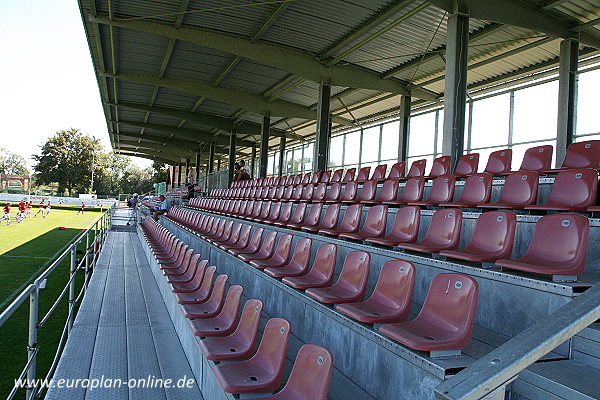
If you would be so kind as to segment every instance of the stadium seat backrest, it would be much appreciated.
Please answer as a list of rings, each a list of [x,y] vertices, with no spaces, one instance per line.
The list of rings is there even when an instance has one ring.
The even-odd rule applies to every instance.
[[[385,205],[377,205],[369,208],[365,221],[360,231],[360,234],[368,235],[373,237],[382,235],[382,233],[385,233],[386,221],[387,223],[388,207]]]
[[[398,322],[405,320],[408,316],[410,312],[410,306],[412,299],[416,269],[413,263],[405,260],[394,260],[385,262],[381,269],[377,283],[370,300],[387,306],[394,303],[400,309],[405,311],[398,317]]]
[[[345,232],[353,232],[357,230],[360,224],[361,217],[362,213],[362,204],[354,204],[346,208],[345,213],[341,222],[337,229],[341,230]]]
[[[336,182],[331,184],[328,192],[325,199],[329,202],[330,201],[336,202],[340,201],[341,194],[342,190],[342,185],[340,182]]]
[[[432,184],[431,190],[429,195],[426,202],[435,204],[452,201],[454,192],[455,184],[455,176],[451,175],[443,175],[435,178]]]
[[[281,199],[285,201],[286,201],[290,200],[294,191],[294,186],[290,184],[291,185],[286,186],[284,193]]]
[[[293,206],[293,203],[289,202],[285,203],[284,203],[282,207],[278,218],[277,221],[284,222],[286,222],[291,218]]]
[[[332,176],[332,172],[331,170],[327,170],[322,173],[320,179],[319,178],[319,183],[325,183],[325,184],[329,183]]]
[[[264,230],[263,228],[258,228],[253,231],[247,246],[246,245],[246,249],[252,249],[257,250],[261,247],[260,245]],[[276,234],[276,231],[272,231],[268,233],[275,232]]]
[[[433,161],[430,173],[429,172],[429,177],[437,177],[442,175],[446,175],[450,174],[450,170],[451,156],[443,156],[435,159]]]
[[[324,203],[313,203],[306,217],[303,222],[303,226],[313,226],[318,224],[320,220],[323,204]]]
[[[516,206],[535,204],[539,183],[539,174],[535,171],[520,171],[512,173],[506,177],[498,202],[499,203],[503,204],[518,205]]]
[[[231,336],[232,342],[242,344],[242,347],[249,348],[252,352],[258,336],[258,330],[260,322],[260,319],[263,307],[263,303],[257,299],[249,299],[244,305],[238,326],[235,331]]]
[[[364,292],[366,288],[370,267],[371,254],[365,251],[351,251],[346,257],[341,271],[338,280],[335,284],[347,290],[358,292]]]
[[[571,211],[584,211],[590,206],[594,205],[596,201],[598,185],[598,174],[596,169],[575,169],[563,171],[557,174],[555,178],[551,193],[546,204],[560,205],[568,207]]]
[[[399,200],[401,201],[410,202],[421,201],[423,196],[425,179],[421,177],[419,178],[412,178],[407,181],[405,187]]]
[[[355,176],[356,172],[356,168],[351,168],[347,170],[346,171],[342,180],[342,182],[345,182],[354,181]]]
[[[355,181],[350,181],[345,184],[344,191],[340,199],[341,202],[351,202],[355,200],[357,195],[357,191],[358,183]]]
[[[278,394],[281,399],[289,399],[298,400],[302,399],[319,400],[326,400],[329,389],[331,376],[333,365],[333,357],[330,351],[324,347],[313,344],[305,344],[300,348],[290,375],[285,387]]]
[[[490,154],[484,171],[491,174],[495,176],[507,173],[511,171],[512,149],[503,149],[501,150],[495,151]]]
[[[330,180],[330,183],[341,182],[343,176],[344,170],[342,169],[338,169],[333,172],[333,173]]]
[[[363,183],[363,185],[361,191],[359,195],[355,200],[359,202],[364,201],[372,201],[375,197],[377,189],[377,184],[378,184],[377,180],[368,180]]]
[[[301,203],[296,206],[296,208],[289,221],[291,223],[297,224],[301,223],[304,219],[306,211],[307,204],[305,203]]]
[[[562,168],[591,168],[598,169],[600,166],[600,140],[593,140],[569,144],[564,160],[562,164]]]
[[[285,234],[280,237],[276,247],[273,253],[273,258],[279,258],[286,261],[289,257],[293,236],[294,235],[289,234]]]
[[[468,177],[465,183],[463,191],[458,202],[468,203],[469,205],[473,205],[490,202],[491,192],[493,177],[491,173],[481,173],[479,174],[474,174]]]
[[[340,212],[341,208],[341,203],[335,203],[329,205],[326,210],[323,218],[319,226],[325,229],[330,229],[336,227]]]
[[[420,221],[420,209],[415,206],[408,206],[397,209],[395,219],[390,234],[406,243],[411,243],[417,240]]]
[[[395,179],[388,179],[383,182],[383,184],[379,194],[375,200],[378,203],[386,201],[395,201],[397,197],[398,189],[399,185],[399,181]]]
[[[299,185],[302,181],[303,174],[298,174],[294,176],[293,184],[294,186]]]
[[[513,212],[507,211],[491,211],[482,214],[478,217],[471,239],[467,247],[472,250],[486,254],[490,254],[502,258],[511,258],[516,226],[516,216]]]
[[[289,175],[286,180],[285,182],[285,186],[288,186],[293,185],[294,180],[295,176],[293,175]]]
[[[297,201],[301,199],[304,188],[304,186],[300,184],[296,185],[298,186],[295,186],[294,190],[290,199],[292,201]]]
[[[363,182],[369,179],[371,167],[369,166],[368,166],[360,169],[356,180],[359,182]]]
[[[282,205],[284,203],[278,202],[273,202],[268,216],[264,219],[271,221],[273,221],[278,218],[281,211]]]
[[[424,240],[425,241],[442,245],[451,248],[455,248],[459,241],[462,222],[462,211],[457,209],[442,209],[436,211],[433,215]]]
[[[306,185],[306,184],[310,183],[311,179],[311,173],[305,173],[303,177],[301,183],[302,185]]]
[[[406,166],[406,162],[399,162],[394,164],[393,164],[390,170],[390,172],[388,176],[388,179],[395,178],[400,178],[404,177]]]
[[[319,277],[324,278],[324,280],[332,281],[334,276],[337,256],[337,245],[330,243],[325,243],[318,247],[313,263],[313,266],[310,273]]]
[[[381,180],[385,179],[385,175],[387,170],[387,164],[379,164],[375,169],[371,178],[373,180]]]
[[[431,327],[442,326],[447,330],[453,332],[454,340],[453,347],[457,349],[464,349],[470,342],[478,298],[478,285],[475,279],[467,275],[455,273],[443,273],[435,276],[432,281],[425,301],[421,310],[415,321],[426,324]]]
[[[325,199],[327,192],[327,184],[325,183],[320,183],[318,184],[317,184],[313,194],[312,199],[313,202],[317,202],[325,200]]]
[[[553,145],[542,145],[544,146],[539,146],[528,148],[524,154],[523,158],[519,171],[535,171],[539,172],[551,169],[551,165],[553,152]]]
[[[424,176],[425,174],[426,163],[426,159],[420,159],[413,162],[412,162],[411,166],[406,176],[407,178],[420,177]]]
[[[312,199],[314,192],[314,184],[310,183],[306,185],[305,185],[302,193],[301,200],[305,201],[309,201]]]
[[[249,361],[259,363],[264,368],[273,372],[274,375],[279,376],[278,382],[281,382],[281,377],[283,374],[283,368],[285,364],[285,359],[291,327],[289,322],[282,318],[271,318],[267,323],[263,333],[262,338],[256,353]]]
[[[284,194],[285,190],[285,186],[278,186],[273,199],[277,201],[281,200]]]
[[[320,171],[316,171],[311,174],[311,178],[309,182],[315,185],[316,185],[319,183],[321,175],[321,173]]]

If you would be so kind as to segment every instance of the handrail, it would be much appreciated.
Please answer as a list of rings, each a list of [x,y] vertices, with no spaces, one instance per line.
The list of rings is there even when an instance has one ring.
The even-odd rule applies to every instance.
[[[504,344],[478,360],[448,380],[443,382],[434,389],[435,396],[441,400],[479,400],[502,388],[516,377],[520,372],[600,318],[600,284],[599,282],[562,307],[519,334]]]

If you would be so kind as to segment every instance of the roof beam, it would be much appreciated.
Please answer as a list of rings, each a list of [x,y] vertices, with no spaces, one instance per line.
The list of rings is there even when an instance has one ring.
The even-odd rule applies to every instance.
[[[205,142],[206,143],[214,142],[220,145],[229,145],[229,138],[222,136],[212,136],[209,132],[196,130],[187,128],[178,128],[173,126],[146,122],[146,123],[138,121],[124,120],[114,121],[109,121],[118,124],[156,130],[184,138],[187,138],[196,141],[199,143]],[[253,142],[245,141],[239,144],[245,146],[254,146]]]
[[[184,41],[219,50],[244,57],[294,74],[317,82],[326,81],[337,86],[362,88],[400,94],[409,94],[404,82],[393,80],[382,80],[378,74],[359,67],[348,65],[338,65],[332,66],[326,65],[313,56],[305,52],[282,46],[259,41],[255,42],[243,37],[210,30],[187,27],[175,28],[168,24],[143,20],[120,20],[112,21],[104,14],[96,17],[90,15],[90,21],[127,29],[131,29]],[[416,94],[412,96],[426,96],[428,100],[433,100],[429,94],[422,93]]]
[[[461,0],[459,4],[465,8],[460,11],[466,12],[470,17],[480,19],[521,27],[538,31],[553,36],[564,38],[570,38],[577,37],[573,30],[578,25],[556,16],[547,11],[537,8],[522,1],[516,0],[496,0],[492,2],[488,0]],[[600,49],[600,39],[592,34],[583,31],[578,34],[578,40],[583,44]],[[433,4],[449,12],[454,12],[453,0],[428,0]]]
[[[145,104],[139,103],[120,102],[119,104],[109,103],[110,105],[122,107],[171,116],[187,120],[196,122],[218,129],[227,133],[234,132],[259,136],[261,127],[260,124],[244,121],[237,123],[233,120],[227,117],[209,113],[199,112],[191,112],[183,109],[170,107],[158,106],[150,106]],[[285,136],[289,138],[296,138],[283,130],[276,129],[272,129],[272,136]]]
[[[116,75],[109,73],[100,73],[100,75],[150,85],[157,85],[197,96],[210,98],[214,100],[252,111],[261,115],[268,114],[275,116],[289,117],[316,120],[316,113],[301,105],[279,100],[267,103],[261,95],[237,89],[226,88],[220,87],[216,88],[209,84],[202,83],[194,80],[175,78],[159,78],[153,75],[149,74],[133,72],[121,72]],[[352,122],[346,119],[338,117],[334,122],[346,125],[352,125]]]
[[[166,160],[170,160],[170,162],[180,162],[185,159],[185,157],[181,157],[177,155],[165,152],[152,150],[153,149],[139,148],[135,149],[126,147],[122,149],[118,148],[114,149],[114,152],[118,152],[125,151],[135,153],[140,153],[159,158]]]
[[[200,151],[205,147],[205,143],[200,143],[195,141],[176,138],[172,138],[163,136],[150,134],[146,132],[145,133],[122,131],[119,135],[120,140],[124,137],[139,140],[147,140],[155,142],[162,145],[180,147],[178,148],[187,149],[191,151]],[[207,145],[210,143],[206,143]]]

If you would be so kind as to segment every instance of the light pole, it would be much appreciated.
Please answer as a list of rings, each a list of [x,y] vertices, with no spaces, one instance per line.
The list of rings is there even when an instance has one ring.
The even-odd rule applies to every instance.
[[[95,149],[92,148],[92,156],[91,175],[91,179],[90,194],[91,196],[93,191],[94,177],[95,157]],[[93,138],[94,144],[96,140],[94,135]]]

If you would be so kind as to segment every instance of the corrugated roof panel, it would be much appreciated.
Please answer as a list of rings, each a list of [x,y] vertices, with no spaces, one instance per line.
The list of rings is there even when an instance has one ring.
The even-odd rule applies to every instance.
[[[233,57],[232,55],[218,50],[206,48],[192,43],[180,41],[176,41],[166,72],[165,76],[193,79],[205,83],[212,83],[229,64]]]
[[[117,70],[149,73],[158,74],[161,63],[168,43],[168,39],[164,37],[137,31],[121,29],[115,29],[115,35],[117,58]]]
[[[221,82],[221,86],[236,88],[243,87],[248,91],[256,93],[263,93],[286,77],[289,73],[245,59],[242,59],[237,65]]]
[[[159,124],[175,126],[182,120],[179,118],[163,114],[153,113],[151,113],[149,117],[148,122]]]
[[[205,99],[197,110],[197,111],[201,112],[205,112],[217,114],[230,117],[237,112],[240,108],[226,104],[209,99]]]
[[[191,109],[199,98],[199,97],[177,91],[168,88],[160,87],[154,104],[156,105],[169,107],[180,108],[184,110],[191,110]]]
[[[114,12],[116,17],[147,17],[157,21],[174,22],[177,16],[173,14],[178,12],[180,4],[179,0],[144,0],[131,2],[127,1],[112,1]],[[102,1],[96,1],[97,10],[100,12],[108,13],[108,2],[104,0]]]
[[[560,5],[555,8],[556,10],[561,12],[578,20],[583,23],[588,22],[596,18],[600,17],[600,5],[597,0],[571,0]]]
[[[155,86],[143,84],[122,80],[117,79],[118,97],[118,101],[124,101],[139,102],[144,103],[149,102]],[[108,83],[109,90],[112,90],[113,84],[113,78],[108,78],[109,84]],[[110,97],[110,100],[114,100],[114,97]]]

